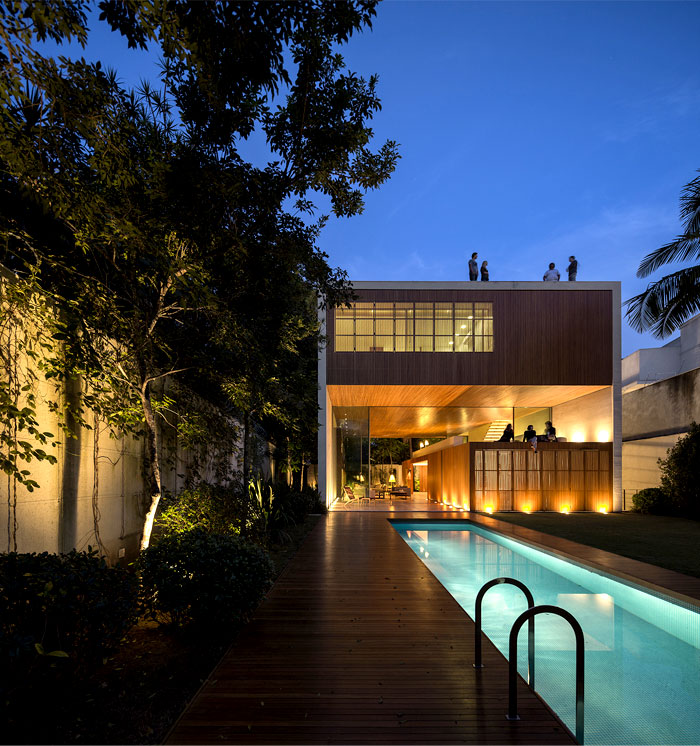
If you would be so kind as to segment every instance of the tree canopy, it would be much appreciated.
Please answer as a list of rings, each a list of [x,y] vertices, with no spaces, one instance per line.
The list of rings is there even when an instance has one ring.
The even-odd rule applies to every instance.
[[[89,403],[118,429],[143,428],[150,452],[151,513],[162,490],[158,460],[157,381],[177,375],[185,386],[226,410],[274,422],[299,437],[315,427],[315,386],[304,361],[319,344],[315,298],[334,305],[351,297],[345,272],[330,266],[318,240],[327,216],[319,215],[315,197],[325,195],[335,216],[348,217],[362,212],[365,191],[381,186],[394,169],[398,156],[394,141],[370,150],[373,133],[369,123],[380,107],[376,76],[366,80],[345,69],[339,47],[372,22],[377,0],[291,3],[243,2],[211,3],[153,0],[91,3],[84,0],[29,2],[0,0],[0,235],[0,262],[54,305],[63,376],[81,375],[88,383]],[[160,85],[126,89],[115,72],[81,58],[48,55],[42,41],[71,42],[85,48],[97,10],[100,21],[125,37],[130,47],[157,50],[161,54]],[[241,142],[255,132],[264,136],[271,156],[263,166],[248,162],[241,153]]]

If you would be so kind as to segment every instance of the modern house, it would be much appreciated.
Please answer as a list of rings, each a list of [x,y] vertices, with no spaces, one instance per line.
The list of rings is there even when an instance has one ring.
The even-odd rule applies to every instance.
[[[623,451],[623,489],[628,498],[638,490],[659,485],[660,476],[657,460],[663,458],[680,437],[688,432],[691,421],[700,422],[700,316],[696,316],[680,327],[680,335],[663,346],[638,350],[622,360]]]
[[[426,492],[429,500],[468,510],[621,510],[621,452],[620,285],[616,282],[354,282],[356,301],[350,306],[321,311],[328,342],[319,357],[319,489],[330,506],[348,487],[370,497],[370,441],[388,437],[430,439],[431,444],[414,452],[401,469],[406,486]],[[521,440],[528,424],[542,435],[546,420],[555,423],[558,441],[537,443],[537,452]],[[507,422],[512,424],[516,435],[514,443],[497,442]]]

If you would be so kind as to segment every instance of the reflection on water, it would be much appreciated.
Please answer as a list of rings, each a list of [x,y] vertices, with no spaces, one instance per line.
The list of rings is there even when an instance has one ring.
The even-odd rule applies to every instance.
[[[458,528],[437,523],[413,528],[409,523],[393,524],[397,530],[472,618],[476,594],[483,584],[499,576],[518,579],[530,588],[536,604],[553,604],[573,613],[584,631],[586,683],[585,688],[585,742],[603,744],[700,744],[700,725],[695,714],[700,712],[700,616],[696,609],[674,603],[472,525]],[[573,632],[565,621],[551,614],[536,617],[536,668],[537,690],[573,731],[575,727],[575,648]],[[511,624],[528,605],[520,589],[503,583],[490,589],[483,598],[482,617],[483,631],[506,656]],[[520,631],[518,669],[526,676],[527,666],[526,635]]]

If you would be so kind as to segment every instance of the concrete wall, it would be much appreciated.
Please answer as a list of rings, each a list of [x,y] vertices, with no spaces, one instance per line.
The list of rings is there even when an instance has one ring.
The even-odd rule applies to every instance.
[[[667,434],[673,434],[687,431],[692,421],[700,422],[700,368],[690,371],[623,394],[623,424],[622,433],[624,441]]]
[[[609,387],[552,407],[552,421],[559,437],[565,437],[570,442],[589,442],[608,441],[612,440],[613,429],[612,391]]]
[[[59,427],[59,413],[80,401],[81,381],[48,382],[36,365],[22,350],[12,325],[6,322],[0,330],[0,348],[3,354],[0,372],[14,393],[27,384],[36,397],[36,415],[39,431],[55,434],[55,447],[33,443],[57,458],[56,465],[43,461],[19,462],[20,468],[30,470],[30,477],[39,484],[32,492],[10,475],[2,474],[0,481],[0,502],[2,506],[0,551],[39,552],[67,552],[74,548],[83,550],[92,545],[114,563],[122,557],[127,561],[136,555],[149,496],[144,481],[144,446],[140,437],[111,438],[109,428],[90,411],[83,414],[91,430],[67,418],[68,434]],[[171,427],[162,432],[161,462],[164,489],[174,493],[181,491],[185,484],[203,480],[215,482],[238,467],[236,450],[241,451],[240,442],[223,451],[212,445],[198,453],[184,448]],[[263,452],[263,471],[269,472],[269,448],[257,433],[258,451]],[[27,406],[27,391],[15,396],[18,407]],[[33,438],[21,430],[11,437],[31,442]]]
[[[700,314],[681,326],[679,337],[658,348],[645,348],[636,351],[622,360],[622,384],[625,393],[658,381],[685,373],[700,367]]]
[[[700,422],[700,367],[689,371],[625,393],[622,398],[623,414],[623,488],[626,493],[628,508],[630,504],[629,494],[644,488],[658,486],[660,481],[657,459],[666,457],[667,451],[688,431],[691,421]],[[692,359],[694,347],[690,344],[688,360]]]
[[[668,449],[674,446],[682,434],[675,434],[653,438],[624,442],[622,447],[623,457],[622,482],[626,497],[627,509],[631,507],[631,494],[648,487],[657,487],[660,483],[660,474],[658,466],[658,459],[666,457]]]

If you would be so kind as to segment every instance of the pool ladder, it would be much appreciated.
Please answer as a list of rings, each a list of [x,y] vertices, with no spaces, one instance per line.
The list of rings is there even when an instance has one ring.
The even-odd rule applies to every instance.
[[[524,623],[528,622],[528,684],[535,692],[535,617],[540,614],[549,613],[557,615],[568,621],[574,632],[576,643],[576,739],[579,744],[584,744],[584,644],[582,628],[574,616],[565,610],[553,605],[535,605],[533,595],[524,583],[513,578],[501,577],[485,583],[478,592],[475,603],[475,635],[474,642],[475,658],[474,667],[478,669],[483,668],[481,643],[482,609],[483,597],[490,588],[500,584],[510,584],[522,589],[528,604],[528,609],[519,616],[512,625],[509,637],[509,704],[506,719],[511,720],[520,720],[517,711],[517,644],[519,632]]]

